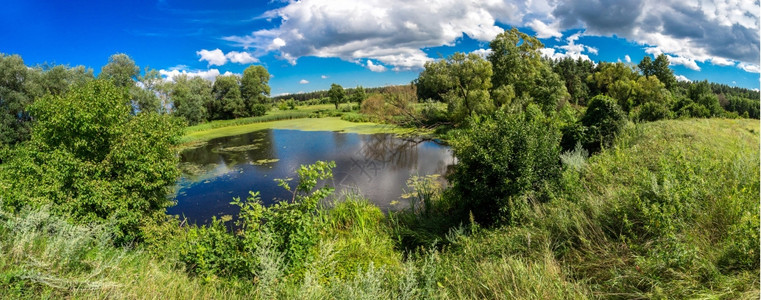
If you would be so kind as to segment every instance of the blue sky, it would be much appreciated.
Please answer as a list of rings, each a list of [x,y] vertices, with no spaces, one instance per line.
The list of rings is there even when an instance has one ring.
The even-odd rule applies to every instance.
[[[546,47],[542,52],[553,57],[581,57],[596,61],[619,61],[637,63],[646,55],[665,53],[670,56],[675,74],[690,80],[707,80],[749,88],[759,88],[759,1],[700,1],[664,0],[656,1],[576,0],[572,1],[538,0],[522,2],[445,0],[430,2],[419,0],[304,0],[299,2],[279,1],[126,1],[5,1],[0,12],[0,53],[21,55],[29,66],[45,62],[91,67],[97,74],[112,53],[127,53],[141,66],[159,70],[168,77],[183,72],[210,78],[219,73],[240,73],[250,64],[264,65],[273,76],[270,82],[273,95],[326,89],[334,82],[347,87],[362,85],[366,87],[408,83],[416,77],[425,62],[446,56],[457,51],[487,53],[489,41],[499,32],[512,26],[539,36]]]

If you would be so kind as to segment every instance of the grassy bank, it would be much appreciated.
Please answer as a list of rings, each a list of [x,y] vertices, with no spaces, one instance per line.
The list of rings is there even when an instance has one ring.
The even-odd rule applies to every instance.
[[[759,295],[759,125],[757,120],[692,119],[630,125],[611,147],[589,158],[577,155],[574,159],[564,159],[562,187],[549,201],[528,206],[513,225],[494,228],[481,228],[476,224],[444,224],[446,234],[428,236],[437,246],[412,249],[405,244],[406,234],[427,234],[398,220],[413,218],[420,224],[434,224],[444,216],[410,211],[390,219],[356,196],[320,211],[319,241],[310,251],[314,258],[305,263],[302,274],[286,274],[288,266],[277,251],[256,252],[265,266],[257,270],[255,279],[188,275],[173,253],[192,230],[176,229],[159,248],[119,249],[109,245],[107,236],[97,228],[69,225],[40,211],[0,215],[0,298],[192,298],[413,299],[568,299],[609,298],[697,298],[758,299]],[[433,201],[443,201],[439,194],[432,193]],[[336,122],[331,117],[316,122]]]

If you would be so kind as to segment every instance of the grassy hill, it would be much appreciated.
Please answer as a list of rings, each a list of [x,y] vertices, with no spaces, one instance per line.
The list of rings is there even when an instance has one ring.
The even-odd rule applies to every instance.
[[[397,224],[363,200],[347,200],[321,213],[326,225],[314,250],[319,258],[308,265],[303,276],[284,275],[276,253],[261,253],[270,263],[254,282],[213,276],[193,276],[184,271],[174,256],[175,245],[188,237],[185,230],[172,230],[161,248],[117,249],[110,246],[108,234],[101,228],[73,226],[43,211],[0,214],[0,298],[161,298],[214,299],[248,297],[370,299],[397,298],[543,298],[701,298],[758,299],[759,291],[759,120],[692,119],[653,122],[629,126],[610,149],[588,158],[578,155],[565,156],[562,189],[550,202],[532,205],[514,226],[485,229],[473,224],[456,227],[440,238],[439,247],[407,251],[400,245]]]

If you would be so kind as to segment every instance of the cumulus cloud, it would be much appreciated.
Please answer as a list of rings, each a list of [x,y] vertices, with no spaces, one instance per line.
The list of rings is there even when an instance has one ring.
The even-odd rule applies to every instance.
[[[624,57],[626,62],[629,63],[631,63],[631,57],[629,55],[625,55],[625,57]]]
[[[327,57],[336,57],[349,61],[370,59],[397,70],[419,69],[425,62],[433,60],[420,49],[453,44],[464,35],[483,42],[489,41],[503,31],[495,22],[520,24],[522,20],[521,14],[530,9],[550,9],[540,5],[514,4],[501,1],[473,1],[377,0],[358,1],[348,0],[305,0],[289,2],[286,6],[268,13],[283,20],[277,28],[257,31],[245,36],[229,36],[224,39],[244,48],[253,48],[256,53],[276,52],[278,56],[295,64],[297,59],[304,56]]]
[[[372,60],[367,60],[367,65],[366,63],[367,68],[373,72],[384,72],[387,70],[385,66],[381,65],[377,65],[372,62]]]
[[[676,80],[682,82],[691,82],[691,80],[686,77],[687,76],[679,75],[675,75]]]
[[[250,53],[246,52],[231,51],[226,54],[220,49],[209,50],[203,49],[195,53],[200,56],[199,61],[207,61],[211,67],[213,65],[221,66],[225,64],[229,61],[234,63],[245,64],[252,63],[260,61],[255,57],[253,57]]]
[[[492,49],[478,49],[470,52],[478,55],[485,59],[489,56],[488,55],[492,53]]]
[[[224,54],[220,49],[215,49],[210,51],[205,49],[196,52],[200,57],[199,61],[207,61],[210,66],[214,65],[221,66],[227,62],[227,58]]]
[[[325,79],[330,78],[326,75],[321,75],[321,79]]]
[[[757,73],[761,73],[761,68],[759,65],[753,64],[744,63],[740,63],[739,65],[738,63],[738,68],[742,69],[747,72]]]
[[[619,1],[615,0],[572,0],[564,1],[555,7],[550,18],[557,20],[562,28],[584,27],[588,34],[601,35],[616,35],[643,45],[656,47],[663,53],[669,54],[673,63],[683,65],[695,70],[700,70],[695,62],[706,62],[725,66],[740,62],[759,64],[759,11],[757,1],[752,0],[726,1],[710,1],[652,0]]]
[[[160,75],[163,76],[165,81],[173,82],[175,78],[181,75],[185,75],[189,77],[200,77],[207,80],[214,81],[217,76],[224,75],[222,76],[231,75],[238,75],[228,71],[223,74],[222,75],[218,69],[200,70],[188,70],[187,67],[188,66],[181,65],[167,69],[163,69],[159,70]]]
[[[581,44],[577,44],[576,42],[582,34],[582,32],[578,32],[573,34],[566,38],[566,44],[564,45],[556,46],[556,48],[543,48],[539,50],[542,55],[548,57],[552,59],[561,59],[567,57],[575,59],[591,60],[587,54],[584,54],[584,51],[594,55],[598,54],[598,50],[595,48]]]
[[[251,55],[250,53],[246,52],[230,51],[232,52],[228,52],[225,56],[230,62],[242,64],[247,64],[257,62],[259,62],[259,60]]]
[[[667,0],[635,0],[631,1],[605,0],[460,1],[454,0],[431,1],[423,0],[304,0],[287,2],[283,7],[267,12],[263,15],[266,19],[280,21],[273,28],[255,31],[247,35],[226,36],[222,39],[249,50],[254,58],[270,53],[293,64],[302,56],[335,57],[358,63],[369,59],[396,70],[415,69],[432,60],[422,49],[446,45],[454,45],[463,35],[485,43],[503,30],[497,23],[513,26],[529,26],[542,38],[562,38],[562,32],[571,29],[582,30],[588,35],[621,37],[649,48],[655,47],[672,57],[672,62],[698,70],[697,62],[724,66],[746,64],[759,65],[759,12],[757,0],[703,0],[699,1]],[[553,54],[582,57],[583,53],[596,54],[597,49],[590,47],[582,50],[556,48]]]
[[[526,25],[536,32],[536,36],[539,38],[551,38],[549,37],[562,38],[562,33],[557,29],[553,26],[549,26],[538,19],[535,19],[526,24]]]
[[[308,80],[304,79],[303,79],[299,81],[299,84],[308,84],[309,82]]]

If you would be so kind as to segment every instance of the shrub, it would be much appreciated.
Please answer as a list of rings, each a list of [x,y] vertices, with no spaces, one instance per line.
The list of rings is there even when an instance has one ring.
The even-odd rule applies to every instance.
[[[654,121],[672,118],[673,113],[669,109],[669,108],[662,104],[657,102],[648,102],[639,107],[639,111],[635,118],[644,121]]]
[[[607,147],[611,145],[615,137],[624,128],[627,119],[625,114],[620,108],[614,99],[602,95],[598,95],[591,100],[584,115],[581,120],[581,124],[585,126],[587,132],[585,133],[587,142],[585,148],[592,152],[598,152],[603,146]]]
[[[453,141],[453,151],[458,160],[453,173],[449,178],[453,185],[453,192],[460,200],[462,209],[473,212],[477,222],[491,224],[499,222],[510,223],[515,216],[518,207],[525,206],[521,201],[536,199],[546,199],[548,188],[560,177],[559,148],[560,134],[552,122],[544,117],[538,109],[532,114],[530,105],[528,112],[509,114],[499,111],[492,116],[472,119],[469,127],[458,134]]]
[[[269,109],[269,105],[263,104],[253,104],[251,110],[251,116],[262,116],[266,114],[266,113]]]
[[[177,167],[177,158],[171,146],[177,143],[180,131],[180,120],[154,113],[142,113],[136,116],[131,115],[126,93],[107,81],[98,80],[76,87],[64,96],[49,96],[37,101],[33,107],[37,120],[30,143],[15,149],[9,160],[0,167],[0,196],[6,205],[16,208],[26,205],[36,206],[49,205],[55,213],[64,215],[81,224],[96,223],[110,223],[117,242],[128,242],[141,239],[141,226],[153,220],[164,217],[166,207],[171,204],[167,196],[179,173]]]

